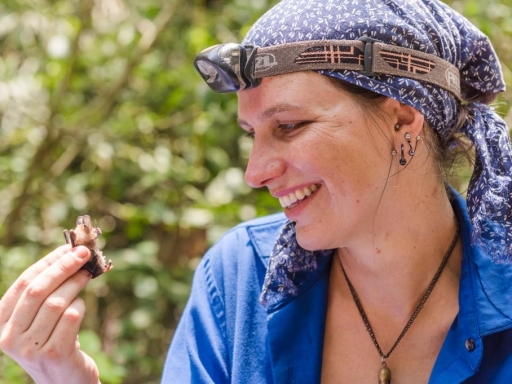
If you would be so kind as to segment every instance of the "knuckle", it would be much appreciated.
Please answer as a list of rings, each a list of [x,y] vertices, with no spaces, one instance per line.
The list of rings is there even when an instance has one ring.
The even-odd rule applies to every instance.
[[[80,298],[76,298],[73,303],[73,305],[69,307],[64,311],[63,316],[66,320],[67,322],[72,323],[79,323],[82,319],[85,312],[85,305],[84,301]]]
[[[74,310],[66,310],[64,314],[63,315],[68,323],[75,323],[79,322],[82,318],[81,314],[78,311]]]
[[[49,311],[53,313],[61,313],[65,309],[67,304],[65,300],[66,299],[64,299],[60,297],[51,297],[46,300],[44,304],[48,311]]]
[[[21,276],[16,283],[15,288],[16,293],[18,293],[20,294],[26,290],[30,283],[30,280],[27,278],[23,276]]]
[[[22,274],[12,285],[9,289],[1,299],[0,301],[2,309],[8,312],[13,309],[16,299],[20,297],[27,289],[30,286],[31,280]],[[2,321],[6,321],[8,319],[4,319],[2,316]],[[1,312],[0,315],[3,315]]]
[[[31,345],[26,345],[20,349],[18,354],[17,355],[21,360],[27,362],[31,362],[35,360],[35,357],[37,352],[35,348]]]
[[[62,359],[62,355],[61,348],[52,344],[53,345],[47,345],[41,352],[44,357],[45,360],[52,362],[57,362],[61,360]]]
[[[46,293],[44,287],[41,285],[36,284],[32,284],[27,287],[25,291],[28,298],[39,299],[43,297]]]

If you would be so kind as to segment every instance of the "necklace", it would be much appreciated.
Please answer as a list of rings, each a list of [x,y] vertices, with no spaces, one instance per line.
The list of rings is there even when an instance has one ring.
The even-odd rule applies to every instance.
[[[347,275],[338,253],[338,260],[352,297],[355,304],[370,336],[381,358],[382,363],[378,373],[379,384],[391,384],[391,372],[385,361],[391,354],[405,335],[415,320],[425,304],[448,262],[459,237],[459,227],[457,222],[456,232],[453,239],[437,270],[428,287],[407,323],[393,345],[388,352],[384,354],[379,344],[358,296],[354,287]]]

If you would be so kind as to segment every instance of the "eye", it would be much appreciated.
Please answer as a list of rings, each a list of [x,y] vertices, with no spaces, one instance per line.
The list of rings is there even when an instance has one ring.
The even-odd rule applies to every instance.
[[[279,124],[278,126],[278,130],[284,134],[291,134],[310,123],[309,121],[301,121],[303,122],[293,123],[287,123]]]
[[[285,130],[292,130],[296,128],[297,128],[298,124],[280,124],[279,127],[280,129]]]

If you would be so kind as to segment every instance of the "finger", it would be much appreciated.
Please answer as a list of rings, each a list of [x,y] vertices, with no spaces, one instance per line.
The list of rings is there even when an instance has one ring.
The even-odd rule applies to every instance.
[[[14,308],[20,297],[32,280],[38,275],[66,253],[70,251],[71,247],[67,244],[56,249],[24,271],[6,292],[0,301],[0,325],[8,321],[12,314]]]
[[[91,275],[86,271],[82,270],[71,277],[54,291],[43,303],[35,318],[26,332],[24,332],[23,337],[29,343],[34,343],[34,345],[42,347],[46,343],[53,331],[55,326],[63,314],[75,299],[78,294],[87,284],[91,279]]]
[[[11,323],[11,332],[22,333],[28,329],[46,298],[68,279],[69,277],[77,272],[83,264],[89,260],[90,256],[90,251],[85,247],[79,246],[64,255],[50,266],[45,269],[31,281],[21,295],[13,311],[9,322]]]
[[[85,314],[85,306],[84,301],[80,298],[75,298],[62,314],[51,335],[42,348],[41,351],[46,357],[53,359],[62,359],[76,353],[77,337],[81,324]]]

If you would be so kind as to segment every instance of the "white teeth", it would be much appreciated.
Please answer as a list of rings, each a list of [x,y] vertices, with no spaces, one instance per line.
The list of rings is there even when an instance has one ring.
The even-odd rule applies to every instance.
[[[284,208],[292,204],[288,196],[283,196],[285,197],[279,198],[279,199],[281,206]]]
[[[319,188],[318,185],[315,184],[311,185],[311,186],[296,190],[296,191],[289,194],[280,198],[279,199],[280,203],[283,208],[285,208],[297,202],[298,201],[302,200],[309,196]]]

